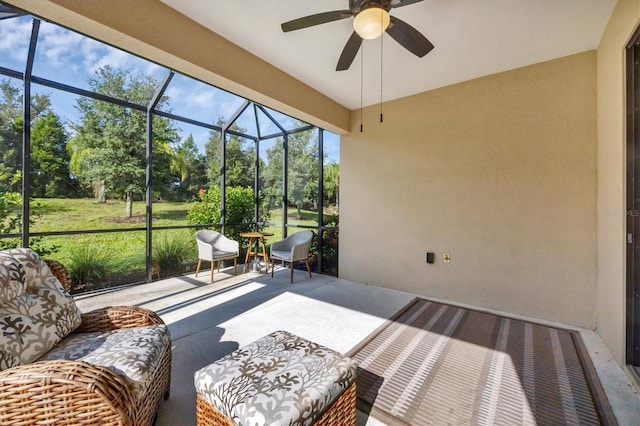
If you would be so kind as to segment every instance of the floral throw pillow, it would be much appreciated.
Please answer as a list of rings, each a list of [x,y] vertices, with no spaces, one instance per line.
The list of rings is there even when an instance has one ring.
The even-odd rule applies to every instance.
[[[26,291],[25,274],[24,269],[19,261],[5,252],[0,252],[0,304],[11,300],[17,297]]]
[[[46,264],[36,253],[29,249],[22,248],[2,252],[1,264],[8,265],[4,274],[0,265],[0,285],[4,290],[0,291],[0,364],[0,370],[35,361],[81,324],[81,314],[72,297],[67,294],[57,279],[51,272]],[[6,257],[12,257],[20,264],[18,266]],[[22,282],[22,286],[17,285],[16,281]]]

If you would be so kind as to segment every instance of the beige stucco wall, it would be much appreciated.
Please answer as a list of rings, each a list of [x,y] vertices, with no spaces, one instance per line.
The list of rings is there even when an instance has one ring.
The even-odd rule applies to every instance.
[[[625,74],[625,48],[640,20],[640,0],[619,0],[604,33],[597,51],[598,149],[597,153],[598,169],[598,226],[597,230],[598,244],[597,329],[617,362],[622,365],[625,363],[625,336],[626,246],[625,242],[626,226],[624,213],[626,209],[626,193]]]
[[[352,133],[341,140],[340,276],[349,279],[508,312],[592,328],[596,325],[596,53],[592,51],[435,90],[384,104],[384,123],[378,123],[378,106],[364,110],[364,133],[359,132],[360,112],[352,113]],[[430,265],[425,262],[426,251],[436,252],[436,264]],[[451,253],[451,263],[443,263],[443,253]]]

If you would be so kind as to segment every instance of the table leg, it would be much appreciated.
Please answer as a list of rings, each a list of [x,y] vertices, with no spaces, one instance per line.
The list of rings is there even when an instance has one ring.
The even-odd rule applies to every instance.
[[[248,262],[251,255],[253,254],[252,251],[253,238],[251,237],[250,236],[249,240],[245,261],[243,268],[243,273],[245,273],[247,269]]]

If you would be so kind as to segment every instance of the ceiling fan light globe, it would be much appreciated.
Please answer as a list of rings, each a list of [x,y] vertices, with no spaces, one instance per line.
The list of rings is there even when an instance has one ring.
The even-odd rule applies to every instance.
[[[353,22],[354,29],[362,39],[374,39],[382,35],[389,25],[390,21],[390,17],[387,11],[379,7],[370,7],[363,10],[357,14]]]

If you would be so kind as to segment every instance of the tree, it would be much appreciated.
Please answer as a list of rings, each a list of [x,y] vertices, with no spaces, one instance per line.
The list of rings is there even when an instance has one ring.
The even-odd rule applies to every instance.
[[[225,165],[226,175],[226,185],[230,187],[238,186],[239,187],[252,188],[254,184],[254,175],[255,145],[253,141],[244,139],[232,134],[228,134],[226,145],[226,161]],[[208,142],[205,147],[207,158],[207,175],[212,186],[219,183],[221,172],[221,141],[222,133],[212,131]],[[234,123],[229,129],[244,133],[245,130],[240,128]],[[217,124],[222,127],[224,123],[224,118],[219,118]]]
[[[339,202],[339,164],[334,161],[331,161],[324,166],[324,199],[325,205],[334,205],[338,208]]]
[[[206,157],[199,153],[192,135],[189,135],[186,139],[180,142],[174,147],[171,159],[170,168],[173,173],[177,173],[180,177],[175,190],[180,198],[184,198],[188,193],[193,191],[198,188],[208,187],[206,176]]]
[[[194,163],[198,154],[192,134],[190,134],[187,139],[182,142],[178,142],[173,152],[170,165],[171,171],[180,174],[180,179],[179,183],[180,187],[187,187],[190,183],[192,163]]]
[[[206,165],[206,170],[207,178],[209,183],[206,187],[219,185],[221,173],[221,133],[213,130],[210,133],[209,139],[205,145]],[[220,122],[221,118],[217,121]]]
[[[36,119],[31,132],[31,176],[32,194],[37,197],[45,197],[68,196],[70,191],[69,178],[69,166],[70,158],[66,149],[66,145],[68,137],[58,116],[49,110],[45,115]]]
[[[261,186],[262,190],[261,192],[264,199],[265,207],[269,210],[281,207],[282,199],[283,160],[282,156],[283,150],[283,142],[281,138],[277,138],[273,146],[266,151],[267,162],[265,166],[261,168],[261,174],[263,182]]]
[[[288,206],[294,206],[298,211],[298,217],[301,216],[300,209],[305,208],[317,209],[318,183],[318,166],[319,162],[318,141],[315,131],[305,131],[288,135],[288,168],[287,172],[288,182],[288,191],[287,198]],[[278,207],[282,199],[282,187],[283,165],[282,158],[283,142],[279,137],[273,146],[267,150],[267,163],[264,168],[262,175],[264,179],[264,197],[270,208]]]
[[[72,172],[76,174],[85,184],[93,186],[96,192],[126,198],[126,217],[131,217],[133,197],[141,197],[145,192],[146,158],[146,114],[140,111],[108,102],[93,99],[79,98],[76,105],[80,115],[79,121],[73,125],[76,134],[70,143]],[[106,66],[97,70],[95,75],[87,81],[94,92],[121,99],[140,105],[148,105],[159,83],[150,77],[133,76],[128,70],[118,70]],[[170,179],[169,175],[171,154],[170,144],[179,138],[169,119],[155,116],[153,120],[153,133],[154,189],[158,190],[169,185]],[[166,102],[166,97],[159,101],[159,106]]]
[[[255,171],[254,167],[255,161],[255,143],[251,140],[247,141],[233,135],[231,135],[226,144],[226,162],[225,166],[226,174],[226,186],[233,187],[253,188]]]
[[[23,98],[21,88],[12,84],[10,79],[5,79],[0,82],[0,191],[21,191],[22,165],[23,121]],[[48,94],[36,94],[31,96],[30,106],[32,123],[50,109],[51,102]]]
[[[313,131],[306,131],[290,135],[288,139],[289,166],[288,171],[288,204],[297,208],[297,218],[301,217],[300,210],[306,206],[315,206],[317,197],[318,173],[317,151],[318,141],[313,136]]]
[[[22,150],[24,121],[23,116],[23,98],[20,89],[12,84],[10,80],[6,79],[0,82],[0,234],[17,234],[21,232],[23,219],[21,209],[23,203],[22,194],[20,193],[22,180]],[[49,110],[50,106],[49,94],[31,96],[30,104],[32,120],[35,120]],[[54,245],[46,245],[42,243],[42,237],[32,237],[29,242],[29,246],[43,256],[56,251],[58,247]],[[0,249],[6,249],[18,247],[23,243],[19,238],[10,238],[8,239],[0,239]],[[36,202],[32,202],[30,215],[31,223],[39,216],[40,205]]]
[[[16,173],[21,173],[22,159],[22,111],[20,90],[12,85],[9,80],[3,80],[0,84],[0,179],[3,183],[2,192],[9,191],[20,191],[21,175]]]
[[[23,218],[21,211],[23,203],[22,194],[15,192],[0,192],[0,235],[5,234],[17,234],[21,233]],[[33,249],[42,256],[45,256],[55,252],[59,249],[59,245],[48,245],[43,243],[43,237],[31,237],[29,241],[28,246]],[[13,249],[21,246],[22,242],[20,238],[4,238],[0,240],[0,250]],[[30,223],[34,224],[34,219],[40,217],[40,213],[41,205],[34,201],[31,205]]]

